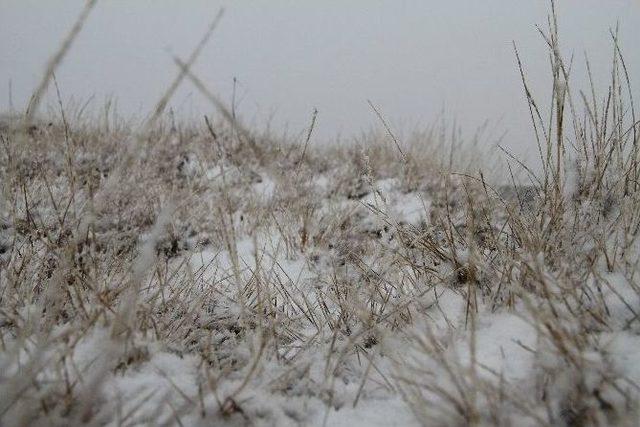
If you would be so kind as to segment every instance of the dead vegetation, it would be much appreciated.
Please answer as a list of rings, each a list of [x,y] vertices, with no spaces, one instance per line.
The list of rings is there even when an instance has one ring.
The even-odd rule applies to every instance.
[[[1,127],[0,320],[0,418],[2,425],[157,424],[301,425],[326,423],[350,410],[383,410],[400,397],[418,424],[440,425],[634,425],[638,418],[638,380],[640,288],[638,277],[640,210],[640,128],[635,114],[630,79],[614,32],[611,83],[605,96],[571,91],[570,68],[561,55],[554,12],[542,35],[549,48],[553,82],[551,109],[545,112],[530,93],[523,65],[520,69],[540,152],[540,174],[507,153],[509,184],[491,182],[481,170],[469,168],[469,154],[454,140],[455,134],[436,127],[403,142],[396,138],[376,106],[384,131],[345,147],[316,147],[310,142],[316,114],[301,141],[283,141],[249,130],[189,71],[199,49],[184,63],[178,59],[180,81],[189,80],[221,110],[220,121],[207,118],[193,127],[172,123],[162,115],[171,91],[162,97],[151,124],[132,125],[105,114],[102,121],[62,107],[50,122],[9,122]]]

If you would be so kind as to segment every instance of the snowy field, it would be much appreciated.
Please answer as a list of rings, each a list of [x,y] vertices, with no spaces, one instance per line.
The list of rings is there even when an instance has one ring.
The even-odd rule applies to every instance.
[[[551,99],[522,96],[531,108],[539,164],[535,171],[508,152],[489,155],[458,139],[458,133],[444,122],[399,139],[373,103],[381,128],[345,145],[314,146],[315,115],[305,134],[287,139],[248,127],[183,64],[177,83],[193,84],[221,113],[194,123],[175,122],[163,103],[145,123],[133,123],[106,111],[89,115],[79,106],[53,105],[50,115],[36,114],[37,96],[29,112],[0,118],[0,426],[98,425],[265,426],[572,426],[639,425],[640,411],[640,126],[632,97],[634,80],[614,39],[609,92],[572,92],[569,63],[559,50],[553,19],[540,42],[548,42],[553,83]]]

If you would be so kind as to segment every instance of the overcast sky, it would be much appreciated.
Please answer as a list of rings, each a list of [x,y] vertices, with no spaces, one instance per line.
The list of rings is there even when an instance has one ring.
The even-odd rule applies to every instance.
[[[239,1],[101,0],[56,75],[64,98],[87,99],[94,94],[93,107],[99,107],[107,96],[117,97],[120,114],[145,116],[176,73],[169,51],[186,58],[220,7],[225,5],[225,16],[194,70],[218,95],[230,101],[235,76],[237,80],[238,110],[246,121],[262,127],[271,119],[272,127],[298,133],[307,127],[314,106],[319,112],[315,139],[347,138],[378,123],[366,101],[370,98],[399,130],[433,122],[442,110],[449,119],[456,118],[467,136],[487,118],[507,132],[507,144],[514,147],[531,141],[528,115],[511,43],[516,41],[534,87],[543,99],[549,95],[547,76],[548,58],[534,24],[545,25],[549,3],[539,0],[377,1],[373,0],[329,1]],[[40,79],[46,63],[82,8],[83,0],[0,0],[0,111],[8,107],[10,85],[14,107],[23,107]],[[611,53],[609,29],[620,21],[622,43],[638,96],[640,84],[640,2],[636,0],[558,0],[563,52],[575,55],[576,84],[584,84],[584,51],[588,50],[597,83],[605,89]],[[185,83],[172,102],[181,115],[196,117],[212,112],[210,107],[189,83]]]

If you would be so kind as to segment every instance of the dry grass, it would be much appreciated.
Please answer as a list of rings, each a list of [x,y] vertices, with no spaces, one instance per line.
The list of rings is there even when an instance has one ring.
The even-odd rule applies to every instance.
[[[401,142],[390,128],[345,147],[315,147],[310,140],[316,115],[302,141],[283,141],[246,129],[189,69],[198,52],[185,63],[177,59],[180,80],[187,78],[221,110],[221,122],[205,119],[200,125],[173,125],[162,117],[170,95],[162,96],[151,122],[139,127],[105,115],[103,121],[60,107],[57,118],[25,126],[14,120],[1,129],[0,318],[0,419],[2,425],[151,424],[318,424],[349,408],[399,396],[423,425],[636,425],[640,387],[633,381],[634,345],[616,347],[615,342],[638,343],[640,300],[638,233],[640,228],[639,135],[628,74],[615,35],[611,85],[604,97],[571,91],[569,69],[560,52],[554,13],[546,30],[541,32],[549,48],[553,80],[551,110],[546,118],[528,89],[524,67],[521,72],[539,146],[541,173],[537,174],[509,155],[505,156],[530,184],[497,185],[464,161],[472,157],[455,141],[456,134],[437,127]],[[502,326],[523,334],[514,340],[487,333]],[[372,106],[384,123],[383,112]]]

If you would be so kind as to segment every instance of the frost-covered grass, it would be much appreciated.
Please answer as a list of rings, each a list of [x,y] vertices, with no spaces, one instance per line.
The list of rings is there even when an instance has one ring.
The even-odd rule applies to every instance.
[[[610,90],[603,96],[570,92],[568,68],[560,56],[553,17],[547,34],[553,77],[552,111],[548,118],[528,96],[539,144],[540,174],[509,157],[508,185],[482,172],[493,165],[458,146],[444,129],[435,128],[401,141],[388,130],[345,146],[316,147],[306,139],[288,141],[245,129],[223,106],[220,122],[183,125],[160,119],[151,126],[133,126],[107,115],[100,120],[62,109],[62,118],[25,125],[22,120],[8,119],[1,126],[0,321],[0,425],[7,425],[417,425],[638,425],[640,388],[640,248],[639,135],[627,72],[616,43]],[[195,87],[212,97],[180,61]]]

